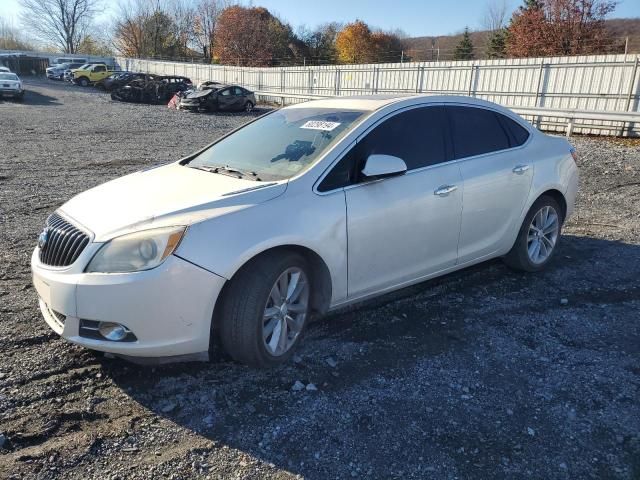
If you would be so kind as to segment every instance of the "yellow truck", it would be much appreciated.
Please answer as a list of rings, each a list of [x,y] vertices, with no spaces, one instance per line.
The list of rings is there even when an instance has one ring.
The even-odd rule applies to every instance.
[[[86,65],[78,69],[72,70],[72,82],[84,87],[103,79],[114,73],[114,67],[101,63],[96,63],[87,68]]]

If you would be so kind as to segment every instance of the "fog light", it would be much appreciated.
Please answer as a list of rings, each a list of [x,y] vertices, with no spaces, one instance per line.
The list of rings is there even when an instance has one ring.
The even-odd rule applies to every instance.
[[[117,323],[109,322],[100,322],[98,328],[99,333],[105,338],[112,341],[120,341],[124,339],[127,335],[129,333],[127,328]]]

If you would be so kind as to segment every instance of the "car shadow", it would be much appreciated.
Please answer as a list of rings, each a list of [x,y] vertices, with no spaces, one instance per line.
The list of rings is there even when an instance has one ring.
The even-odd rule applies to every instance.
[[[22,100],[18,100],[11,98],[0,98],[0,102],[4,102],[7,103],[11,102],[16,103],[27,105],[46,106],[56,106],[61,105],[57,98],[47,95],[45,95],[36,91],[27,89]]]
[[[392,476],[388,454],[377,456],[377,448],[390,440],[404,446],[394,457],[410,471],[418,471],[423,458],[433,454],[433,442],[445,449],[463,478],[473,468],[457,449],[471,451],[478,439],[464,437],[464,432],[481,431],[485,438],[500,438],[508,428],[484,419],[496,405],[483,406],[487,413],[465,414],[457,402],[464,403],[465,393],[461,392],[462,400],[450,397],[455,385],[448,377],[452,363],[460,371],[486,369],[486,383],[499,382],[505,397],[492,400],[508,403],[515,388],[525,388],[519,375],[536,376],[539,366],[526,364],[536,340],[521,338],[510,330],[513,323],[523,324],[522,332],[534,329],[548,316],[564,316],[574,305],[611,304],[640,299],[640,289],[634,279],[640,268],[640,245],[566,234],[556,257],[545,271],[531,275],[511,271],[497,259],[429,281],[332,313],[313,323],[296,357],[286,364],[270,370],[255,370],[224,359],[205,364],[179,364],[152,368],[133,365],[117,359],[99,359],[104,371],[133,399],[156,415],[166,418],[201,437],[238,450],[293,473],[316,478],[335,477],[335,470],[323,463],[324,459],[370,466],[378,477]],[[518,364],[488,366],[478,359],[493,352],[482,346],[487,339],[478,339],[487,330],[508,330],[517,349],[510,360]],[[476,454],[475,463],[494,464],[494,458],[511,454],[510,448],[498,442]],[[449,415],[459,443],[448,445],[453,440],[432,426],[442,420],[438,415]],[[403,382],[409,382],[415,395],[393,393]],[[612,343],[628,343],[624,348],[640,350],[622,336],[610,338]],[[316,387],[295,392],[292,387],[296,381]],[[524,414],[541,415],[534,403]],[[445,402],[446,410],[438,414],[435,402]],[[604,265],[608,282],[602,283]],[[427,443],[424,431],[433,434]]]

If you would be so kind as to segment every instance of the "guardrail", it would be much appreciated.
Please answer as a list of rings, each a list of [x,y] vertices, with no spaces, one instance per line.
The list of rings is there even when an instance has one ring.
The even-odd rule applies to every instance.
[[[600,111],[594,111],[574,109],[560,109],[537,107],[532,107],[512,106],[506,105],[504,106],[523,116],[536,118],[534,122],[539,124],[542,117],[551,118],[564,119],[564,122],[556,122],[559,124],[566,125],[566,135],[570,137],[575,127],[580,125],[576,121],[583,120],[592,120],[604,122],[620,122],[620,125],[597,125],[597,128],[602,129],[622,132],[634,123],[640,123],[640,112]],[[285,99],[309,100],[331,98],[340,98],[338,96],[311,94],[303,94],[261,90],[253,92],[259,96],[280,99],[281,106],[285,104]],[[595,125],[590,124],[588,127],[592,129]]]

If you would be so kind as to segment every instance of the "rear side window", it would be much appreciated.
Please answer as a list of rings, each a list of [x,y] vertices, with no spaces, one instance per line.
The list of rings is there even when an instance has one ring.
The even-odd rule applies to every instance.
[[[506,131],[498,119],[497,114],[490,110],[472,107],[454,106],[447,106],[446,109],[448,113],[452,130],[454,157],[458,159],[511,148],[510,141]]]
[[[521,145],[525,143],[529,136],[529,132],[524,128],[516,122],[509,118],[504,115],[496,113],[496,115],[499,119],[500,122],[510,136],[510,142],[512,147],[516,147]]]

